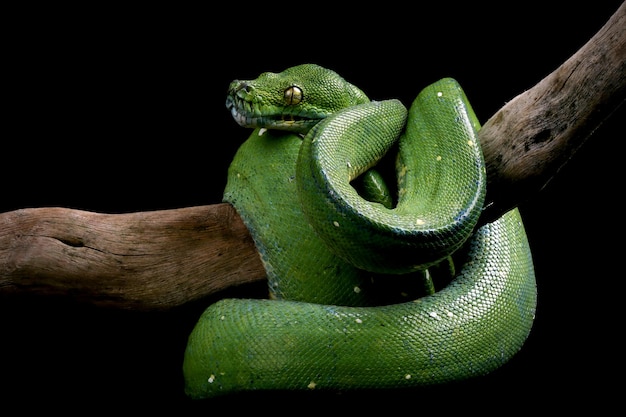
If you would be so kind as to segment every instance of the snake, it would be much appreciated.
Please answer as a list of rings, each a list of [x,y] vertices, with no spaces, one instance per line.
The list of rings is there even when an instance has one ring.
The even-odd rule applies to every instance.
[[[265,72],[250,80],[233,80],[228,87],[226,107],[238,125],[252,130],[230,163],[222,200],[234,207],[251,234],[267,275],[268,297],[222,298],[205,308],[189,334],[183,358],[184,392],[193,399],[205,399],[248,391],[336,391],[415,388],[482,377],[503,366],[521,350],[532,328],[536,312],[537,290],[532,255],[519,208],[515,207],[493,221],[481,222],[487,179],[479,138],[480,123],[458,81],[446,76],[422,88],[408,108],[398,99],[371,100],[364,92],[332,70],[316,64],[300,64],[278,72]]]

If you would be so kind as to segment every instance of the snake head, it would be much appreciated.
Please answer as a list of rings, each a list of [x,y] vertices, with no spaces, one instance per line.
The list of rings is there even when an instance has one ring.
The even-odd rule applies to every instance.
[[[226,106],[234,119],[240,126],[250,128],[263,128],[290,131],[296,133],[306,133],[321,120],[343,108],[370,101],[360,89],[346,81],[335,72],[313,64],[302,64],[279,73],[265,72],[253,80],[235,80],[230,83],[226,101]]]

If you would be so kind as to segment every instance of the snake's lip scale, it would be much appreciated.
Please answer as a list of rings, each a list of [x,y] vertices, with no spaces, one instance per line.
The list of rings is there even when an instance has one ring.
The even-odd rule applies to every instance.
[[[314,125],[318,123],[320,119],[314,119],[292,115],[278,114],[274,115],[252,116],[241,111],[242,106],[237,106],[236,100],[229,96],[226,102],[226,108],[230,111],[231,115],[237,124],[243,127],[250,128],[262,128],[291,131],[298,133],[305,133]]]
[[[234,120],[241,126],[246,127],[246,118],[244,114],[238,110],[238,105],[237,107],[236,99],[229,95],[226,100],[225,104],[227,109],[231,114]]]
[[[227,110],[229,110],[232,116],[236,123],[242,127],[250,128],[263,127],[270,127],[268,126],[263,126],[262,121],[264,117],[260,116],[253,117],[250,112],[245,112],[245,101],[231,94],[228,95],[225,103]]]
[[[263,116],[255,117],[249,116],[240,111],[234,106],[230,108],[231,116],[240,126],[250,128],[257,128],[261,127],[269,129],[287,130],[290,131],[299,132],[303,130],[309,130],[311,124],[310,120],[294,118],[290,119],[283,118],[283,117],[274,119],[270,116]]]
[[[253,119],[251,118],[246,117],[243,113],[239,112],[237,108],[231,103],[231,106],[229,107],[227,102],[227,108],[228,106],[231,114],[231,115],[236,122],[238,124],[243,127],[247,127],[249,126],[253,123]]]

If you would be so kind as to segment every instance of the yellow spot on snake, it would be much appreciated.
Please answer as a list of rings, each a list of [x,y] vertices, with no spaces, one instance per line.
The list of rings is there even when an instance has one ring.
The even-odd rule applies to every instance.
[[[441,92],[437,92],[437,96],[440,97],[444,96],[443,95],[443,93]]]
[[[419,218],[415,220],[415,224],[417,225],[421,225],[425,224],[425,221],[423,219],[419,219]]]
[[[411,375],[410,374],[406,374],[404,378],[407,380],[411,379]]]
[[[210,383],[213,383],[215,379],[215,377],[212,373],[212,376],[211,374],[207,381]]]
[[[428,313],[430,317],[436,318],[438,319],[439,317],[437,313],[435,312],[432,312]]]
[[[261,136],[266,133],[267,129],[265,128],[260,128],[258,134],[258,136]]]
[[[225,318],[225,317],[223,314],[221,317],[220,315],[220,320],[222,320],[222,322]]]
[[[308,385],[307,387],[310,389],[315,389],[316,385],[317,384],[313,381],[311,381]]]
[[[339,227],[340,226],[338,222],[337,221],[333,221],[333,225],[336,227]]]
[[[355,286],[353,290],[356,293],[360,293],[361,291],[360,287],[356,286]]]
[[[436,158],[437,161],[440,161],[442,158],[439,154]]]
[[[467,142],[469,146],[474,146],[474,142],[472,140],[468,140],[468,142]]]
[[[354,321],[357,323],[361,324],[362,322],[363,321],[359,318],[358,318]]]

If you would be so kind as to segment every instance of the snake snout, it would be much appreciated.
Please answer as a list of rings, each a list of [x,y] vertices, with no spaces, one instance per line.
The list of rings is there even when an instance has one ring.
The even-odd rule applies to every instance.
[[[251,93],[250,92],[254,89],[252,86],[248,81],[242,80],[235,80],[230,83],[228,91],[228,94],[238,94],[242,89],[245,94]]]
[[[238,98],[242,99],[252,91],[253,87],[246,81],[234,80],[229,85],[227,93],[226,107],[230,109],[230,108],[236,104],[236,99]]]

